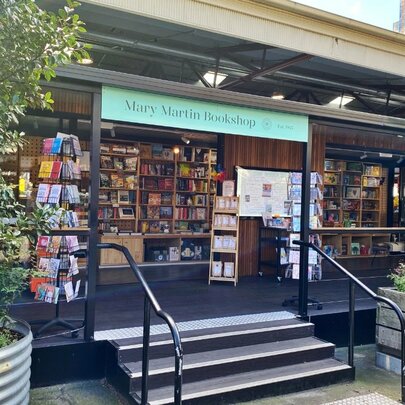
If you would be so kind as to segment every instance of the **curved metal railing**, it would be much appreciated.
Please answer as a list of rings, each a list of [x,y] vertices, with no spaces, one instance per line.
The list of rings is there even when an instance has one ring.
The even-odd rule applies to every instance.
[[[112,243],[98,243],[97,246],[100,249],[114,249],[123,253],[128,262],[131,269],[141,284],[145,294],[144,311],[143,338],[142,373],[141,404],[146,405],[148,402],[148,386],[149,364],[150,328],[150,311],[152,306],[157,316],[161,318],[168,325],[173,339],[174,347],[175,365],[174,388],[174,405],[181,405],[182,389],[182,379],[183,353],[179,331],[176,324],[173,319],[169,314],[162,310],[157,300],[146,281],[129,251],[126,247]]]
[[[405,330],[405,320],[404,315],[398,305],[388,298],[380,296],[375,293],[347,270],[315,245],[312,243],[300,241],[294,241],[293,244],[313,249],[314,250],[341,272],[349,278],[349,333],[348,356],[348,364],[353,367],[354,359],[354,321],[355,299],[355,287],[356,285],[364,291],[372,298],[376,301],[387,305],[393,309],[399,319],[401,338],[401,402],[405,404],[405,340],[404,336]]]

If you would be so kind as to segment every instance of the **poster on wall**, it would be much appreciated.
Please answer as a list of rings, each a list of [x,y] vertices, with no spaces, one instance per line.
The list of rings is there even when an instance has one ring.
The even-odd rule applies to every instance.
[[[240,216],[261,217],[263,213],[268,213],[272,215],[284,215],[286,212],[285,202],[288,198],[288,186],[289,172],[283,171],[273,171],[249,169],[237,167],[237,194],[240,198]]]

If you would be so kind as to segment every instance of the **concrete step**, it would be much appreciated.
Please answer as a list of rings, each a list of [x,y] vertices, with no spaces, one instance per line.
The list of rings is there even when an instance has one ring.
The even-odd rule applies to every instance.
[[[333,356],[335,346],[312,337],[244,346],[234,347],[197,353],[185,354],[183,361],[183,382],[188,383],[207,378],[221,378],[237,372],[246,372],[267,369],[299,363],[324,359]],[[149,364],[149,380],[148,384],[150,388],[156,388],[174,383],[174,361],[172,356],[151,360]],[[142,367],[142,362],[123,363],[123,368],[127,371],[131,379],[131,390],[139,390],[141,385]]]
[[[238,347],[249,345],[307,337],[313,336],[314,328],[314,324],[294,319],[269,322],[263,322],[254,324],[230,326],[180,332],[182,341],[183,351],[185,354],[215,350],[230,347]],[[118,360],[123,363],[141,361],[143,344],[141,336],[136,338],[117,340],[112,342],[118,351]],[[150,359],[155,359],[163,357],[168,357],[173,355],[173,342],[170,334],[151,335]]]
[[[229,375],[217,378],[210,378],[183,384],[182,398],[184,404],[194,403],[199,405],[224,403],[240,402],[250,400],[265,395],[279,395],[287,393],[354,379],[354,369],[336,360],[330,358],[317,361],[267,369]],[[173,384],[167,386],[150,390],[148,400],[151,405],[161,405],[173,403]],[[137,392],[132,392],[132,397],[139,403],[139,398]]]

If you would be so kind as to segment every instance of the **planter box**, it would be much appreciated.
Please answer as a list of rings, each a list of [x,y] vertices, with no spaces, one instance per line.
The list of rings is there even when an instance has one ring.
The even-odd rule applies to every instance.
[[[0,349],[0,404],[9,405],[28,405],[29,401],[30,377],[31,356],[32,346],[32,334],[29,325],[23,321],[15,321],[9,328],[22,334],[24,337],[15,343]]]
[[[396,313],[389,307],[383,304],[378,304],[377,308],[376,327],[376,342],[378,346],[378,350],[376,358],[376,365],[381,368],[400,374],[400,353],[401,347],[400,324]],[[405,312],[405,292],[398,292],[395,288],[381,287],[378,290],[378,295],[388,298],[398,305],[403,312]]]
[[[399,333],[400,325],[395,312],[389,307],[383,304],[378,304],[377,311],[377,317],[376,340],[377,344],[399,351],[401,348],[400,331]],[[405,293],[399,292],[393,288],[378,288],[378,295],[388,298],[397,304],[404,313],[405,311]],[[397,330],[389,329],[390,328],[398,329]]]

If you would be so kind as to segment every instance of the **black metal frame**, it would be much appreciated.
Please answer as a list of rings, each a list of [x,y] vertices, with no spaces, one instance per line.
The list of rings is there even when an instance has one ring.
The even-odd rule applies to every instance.
[[[118,244],[104,243],[97,244],[97,249],[114,249],[122,252],[127,260],[129,265],[142,287],[145,293],[144,310],[143,339],[142,374],[142,385],[140,403],[144,405],[148,404],[148,384],[149,362],[150,330],[150,312],[152,307],[157,316],[161,318],[169,327],[173,339],[174,347],[175,364],[174,383],[174,405],[180,405],[182,401],[182,379],[183,357],[183,351],[179,331],[176,324],[173,319],[169,314],[162,310],[156,298],[147,283],[132,256],[127,248]]]
[[[404,335],[405,331],[405,317],[398,305],[388,298],[380,296],[375,293],[342,266],[315,245],[312,243],[301,241],[294,241],[293,243],[300,246],[306,255],[309,247],[314,250],[348,278],[349,280],[349,330],[348,353],[348,363],[352,368],[354,365],[354,323],[355,301],[355,286],[358,286],[377,302],[383,303],[391,307],[398,317],[400,325],[401,341],[401,402],[405,404],[405,339]]]

